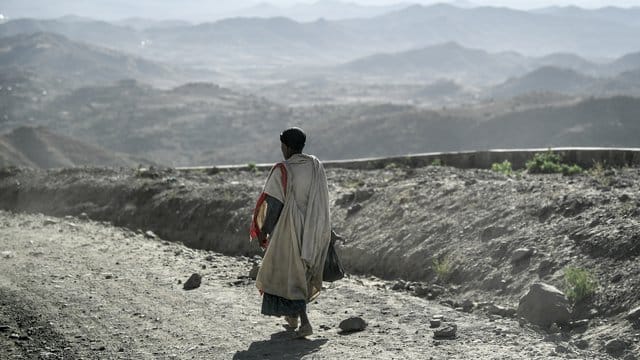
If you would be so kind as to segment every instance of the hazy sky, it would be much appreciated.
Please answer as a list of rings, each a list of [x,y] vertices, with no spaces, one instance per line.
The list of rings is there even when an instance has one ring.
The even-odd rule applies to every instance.
[[[588,8],[610,6],[628,7],[631,6],[640,6],[640,0],[620,0],[616,1],[598,0],[506,0],[445,0],[441,1],[425,0],[408,1],[404,0],[345,0],[345,2],[357,3],[367,5],[385,5],[397,3],[419,3],[430,4],[438,2],[454,3],[458,2],[467,3],[471,3],[479,5],[502,6],[514,8],[522,8],[529,9],[557,5],[561,6],[572,5]],[[266,2],[282,5],[290,5],[296,3],[312,3],[318,0],[272,0]]]
[[[499,6],[520,9],[540,8],[555,5],[560,6],[575,5],[585,8],[594,8],[608,6],[628,7],[635,6],[640,7],[640,0],[523,0],[138,0],[134,1],[128,0],[0,0],[0,22],[5,17],[9,18],[28,17],[57,17],[69,14],[105,19],[121,19],[127,17],[136,17],[163,18],[205,21],[228,16],[243,16],[243,12],[260,3],[270,3],[277,6],[286,7],[296,4],[304,3],[308,4],[320,1],[338,1],[370,5],[413,4],[411,3],[432,4],[441,2],[464,6],[476,5],[481,6]]]

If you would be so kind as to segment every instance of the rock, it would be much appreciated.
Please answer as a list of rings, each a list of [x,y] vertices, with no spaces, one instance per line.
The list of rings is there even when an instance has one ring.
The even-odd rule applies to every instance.
[[[534,250],[530,248],[518,248],[512,253],[511,258],[511,263],[515,264],[516,263],[522,262],[528,260],[534,254]]]
[[[555,262],[549,259],[545,259],[540,262],[540,263],[537,270],[537,273],[540,278],[542,278],[551,273],[551,272],[555,266]]]
[[[589,319],[583,319],[579,320],[573,321],[569,323],[569,327],[571,330],[575,330],[577,329],[582,330],[586,330],[586,328],[588,328],[589,323]]]
[[[629,346],[630,345],[626,342],[622,340],[618,339],[612,339],[614,340],[607,341],[605,344],[605,349],[607,353],[615,357],[617,357],[622,356]]]
[[[356,213],[362,209],[362,205],[358,204],[353,204],[355,205],[350,206],[347,211],[347,216],[350,216]]]
[[[79,219],[84,220],[89,220],[89,217],[87,213],[83,212],[78,216]]]
[[[157,235],[153,232],[151,230],[144,232],[145,237],[151,239],[156,239],[157,237]]]
[[[461,304],[462,311],[465,312],[469,313],[473,311],[473,310],[476,306],[475,302],[471,301],[473,300],[465,299]]]
[[[2,257],[3,258],[7,259],[12,258],[15,256],[13,252],[11,251],[2,251],[0,254]]]
[[[559,290],[553,286],[543,283],[536,283],[530,286],[529,292],[520,299],[517,314],[531,323],[538,325],[544,328],[548,328],[555,323],[563,324],[568,323],[571,317],[569,302],[565,295]]]
[[[566,346],[562,344],[558,344],[555,349],[555,353],[560,354],[565,354],[569,352],[569,348]]]
[[[202,278],[200,274],[196,273],[193,273],[188,280],[184,283],[183,288],[185,290],[191,290],[200,287]]]
[[[640,321],[640,306],[629,311],[629,312],[626,317],[629,321],[635,322],[636,321]]]
[[[43,221],[43,225],[45,226],[54,225],[58,223],[57,221],[50,219],[46,219]]]
[[[367,188],[365,189],[358,189],[354,194],[354,201],[361,202],[365,201],[369,199],[373,196],[374,192],[374,189]]]
[[[404,281],[400,280],[393,284],[392,289],[393,290],[395,291],[406,290],[407,286],[407,285]]]
[[[457,329],[457,325],[455,324],[447,324],[442,328],[434,331],[434,336],[433,334],[434,339],[452,339],[456,338]]]
[[[368,325],[366,321],[359,317],[352,317],[342,321],[339,325],[339,327],[343,332],[347,333],[360,331],[364,330],[367,326]]]
[[[442,322],[441,319],[434,318],[430,320],[430,327],[432,328],[436,328],[440,327]]]
[[[611,283],[616,283],[620,282],[623,278],[623,275],[619,273],[616,273],[611,279]]]
[[[0,332],[7,332],[11,330],[11,327],[7,325],[0,325]]]
[[[495,275],[483,281],[482,285],[481,285],[483,289],[488,290],[504,290],[507,286],[507,282],[499,275]]]
[[[584,350],[588,348],[589,347],[589,343],[588,341],[584,339],[579,339],[581,340],[576,340],[573,344],[579,349]]]
[[[254,263],[249,273],[249,278],[253,280],[256,280],[260,267],[257,263]]]

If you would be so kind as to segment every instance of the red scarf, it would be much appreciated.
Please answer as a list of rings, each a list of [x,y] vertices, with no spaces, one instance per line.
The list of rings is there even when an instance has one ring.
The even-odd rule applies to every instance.
[[[261,230],[257,222],[257,218],[261,207],[265,201],[267,194],[263,191],[260,195],[257,201],[253,214],[253,216],[250,228],[250,240],[255,239],[260,237]],[[283,191],[286,195],[287,179],[287,172],[285,164],[281,162],[274,165],[271,171],[270,175],[276,168],[280,168],[281,172],[281,178],[283,186]],[[260,243],[261,248],[265,248],[268,246],[268,242],[265,236],[265,240]]]

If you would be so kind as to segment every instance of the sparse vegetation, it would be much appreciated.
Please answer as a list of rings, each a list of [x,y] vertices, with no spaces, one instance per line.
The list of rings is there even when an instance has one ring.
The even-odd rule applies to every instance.
[[[249,162],[247,165],[247,166],[249,170],[250,171],[257,172],[258,170],[257,166],[255,162]]]
[[[598,162],[594,162],[594,164],[590,170],[589,169],[589,174],[602,186],[610,186],[611,182],[611,178],[606,175],[606,170],[605,172],[606,165],[602,162],[596,161]]]
[[[493,163],[491,167],[492,171],[501,173],[507,176],[513,174],[512,165],[508,160],[504,160],[503,162],[499,163]]]
[[[568,298],[573,304],[578,303],[592,296],[596,292],[597,282],[594,276],[587,270],[577,267],[569,266],[564,269],[565,291]]]
[[[569,176],[582,173],[583,169],[579,166],[575,164],[571,165],[562,162],[561,155],[556,153],[555,154],[550,148],[547,152],[541,153],[536,153],[533,158],[526,163],[526,167],[529,173],[561,173]]]
[[[431,166],[443,166],[444,164],[441,159],[437,158],[435,159],[431,162]]]
[[[432,268],[436,274],[437,278],[442,282],[447,282],[449,279],[453,270],[453,263],[449,257],[445,256],[440,256],[442,257],[434,258]]]

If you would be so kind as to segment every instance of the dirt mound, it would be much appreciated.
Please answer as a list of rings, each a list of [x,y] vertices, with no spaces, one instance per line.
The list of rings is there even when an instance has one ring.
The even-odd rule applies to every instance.
[[[408,168],[390,165],[386,169],[361,171],[328,168],[334,227],[349,240],[337,247],[346,268],[351,273],[372,274],[388,280],[403,279],[396,289],[432,299],[443,299],[453,307],[473,309],[487,302],[495,302],[508,308],[516,308],[518,300],[534,282],[543,281],[565,290],[564,270],[569,266],[585,269],[597,280],[595,296],[575,305],[573,321],[587,321],[589,330],[579,333],[567,328],[568,334],[603,349],[605,340],[621,339],[638,348],[638,330],[624,318],[629,310],[638,306],[637,292],[640,287],[640,269],[637,265],[640,221],[640,168],[612,169],[575,176],[518,174],[509,177],[486,170],[464,170],[446,167]],[[52,171],[17,170],[0,173],[0,206],[5,209],[61,215],[86,213],[92,219],[104,220],[133,229],[150,230],[164,238],[182,242],[191,247],[215,250],[234,255],[257,255],[261,251],[248,241],[247,227],[255,198],[266,175],[265,171],[178,172],[174,170],[147,170],[72,169]]]

